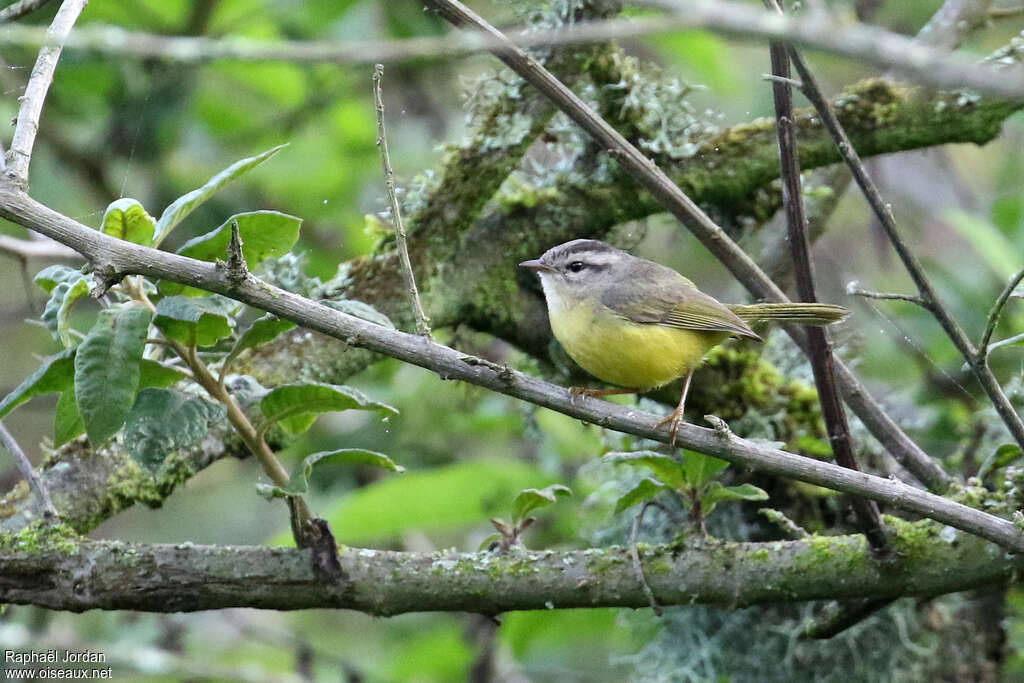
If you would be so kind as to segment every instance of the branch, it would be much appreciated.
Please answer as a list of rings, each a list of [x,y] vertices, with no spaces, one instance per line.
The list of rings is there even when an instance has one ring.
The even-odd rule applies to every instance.
[[[650,606],[631,561],[628,547],[566,551],[519,551],[506,554],[437,552],[417,553],[345,548],[340,551],[341,580],[327,582],[311,568],[308,551],[286,548],[191,545],[152,545],[66,539],[36,541],[41,549],[20,551],[17,536],[0,553],[4,574],[0,596],[5,603],[28,604],[75,612],[96,609],[172,612],[244,607],[284,610],[319,608],[352,609],[383,616],[425,611],[469,611],[489,615],[514,610]],[[1009,581],[1024,565],[1022,560],[968,535],[941,541],[935,524],[910,524],[896,520],[901,530],[892,539],[899,558],[897,566],[874,561],[861,536],[844,536],[764,543],[709,542],[690,548],[679,545],[641,546],[640,557],[650,590],[660,605],[708,604],[736,608],[757,604],[825,599],[882,599],[909,596],[927,597]]]
[[[0,421],[0,446],[7,450],[16,463],[22,475],[26,479],[33,494],[42,511],[44,518],[48,517],[51,521],[56,521],[59,516],[49,495],[48,490],[41,482],[27,456],[4,424]]]
[[[14,21],[38,9],[47,4],[51,0],[18,0],[0,10],[0,23]]]
[[[64,0],[53,21],[45,33],[45,37],[21,102],[16,126],[8,154],[8,162],[4,175],[23,189],[27,189],[29,164],[45,97],[52,82],[54,72],[61,54],[62,46],[76,20],[87,4],[89,0]]]
[[[34,258],[50,261],[60,261],[81,263],[83,259],[82,255],[65,246],[49,240],[34,240],[20,239],[6,235],[0,235],[0,253],[6,253],[22,260]]]
[[[777,79],[772,82],[779,150],[783,197],[798,295],[804,302],[817,302],[807,223],[802,197],[799,160],[797,156],[789,57],[785,45],[773,42],[770,48],[772,73]],[[806,330],[807,349],[835,461],[843,467],[859,471],[853,448],[853,442],[845,412],[837,391],[833,354],[825,329],[820,327],[811,327]],[[877,505],[862,498],[853,498],[852,503],[861,530],[866,536],[873,551],[882,555],[889,552]],[[781,7],[773,0],[764,1],[781,14]]]
[[[709,251],[716,256],[747,289],[758,298],[781,302],[788,301],[785,295],[741,248],[656,165],[531,57],[505,39],[503,46],[494,50],[496,56],[547,96],[617,161],[666,209],[680,220]],[[843,393],[864,424],[901,464],[929,485],[944,485],[940,466],[932,460],[904,434],[841,361],[836,363],[836,377]],[[455,25],[467,24],[479,28],[492,37],[502,37],[500,32],[456,0],[423,0],[427,6],[435,9]],[[793,325],[787,325],[783,328],[806,353],[806,337],[803,330]]]
[[[1000,294],[989,313],[985,330],[977,350],[977,355],[979,360],[987,362],[987,358],[990,348],[990,344],[991,338],[999,319],[1003,308],[1017,287],[1024,278],[1024,268],[1009,281],[1004,289]]]
[[[0,183],[0,216],[80,250],[99,269],[118,277],[134,274],[177,282],[224,295],[339,340],[434,371],[445,378],[461,380],[608,428],[668,444],[672,437],[667,429],[656,427],[663,417],[591,398],[574,396],[569,390],[516,371],[486,363],[428,339],[371,323],[250,277],[239,283],[217,265],[122,241],[89,228],[42,205],[15,188]],[[686,424],[679,428],[675,440],[679,446],[715,456],[745,467],[862,496],[934,519],[977,535],[1014,550],[1024,550],[1024,537],[1012,522],[904,484],[800,456],[735,437],[720,427],[712,430]]]
[[[577,23],[571,27],[529,33],[515,37],[515,44],[524,47],[595,42],[696,29],[703,29],[739,38],[783,41],[839,55],[886,70],[892,70],[918,82],[944,88],[967,88],[1011,99],[1024,99],[1024,69],[1016,67],[997,72],[979,65],[973,60],[921,45],[904,36],[863,24],[836,21],[818,13],[804,17],[783,17],[724,0],[682,3],[677,0],[646,0],[650,4],[672,11],[672,15]],[[417,38],[398,41],[353,41],[340,44],[336,41],[272,42],[241,38],[175,37],[126,31],[116,27],[89,26],[75,32],[66,43],[67,47],[102,51],[106,55],[140,58],[160,58],[189,64],[221,60],[262,62],[279,61],[298,63],[366,64],[452,58],[500,48],[503,40],[478,33],[461,33],[435,38]],[[0,45],[41,45],[47,42],[40,30],[18,24],[5,26],[0,33]]]

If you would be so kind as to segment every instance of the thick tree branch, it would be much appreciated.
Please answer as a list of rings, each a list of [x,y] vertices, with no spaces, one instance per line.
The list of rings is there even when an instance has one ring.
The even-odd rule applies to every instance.
[[[422,611],[468,611],[490,615],[513,610],[649,606],[649,600],[637,578],[628,548],[618,547],[561,552],[524,550],[501,555],[486,553],[409,553],[350,548],[340,550],[342,572],[338,581],[325,581],[313,571],[306,550],[280,548],[183,545],[145,545],[65,539],[38,542],[39,550],[20,550],[17,536],[0,553],[3,577],[0,583],[0,601],[71,611],[102,609],[171,612],[243,607],[270,609],[346,608],[383,616]],[[875,562],[861,536],[822,537],[766,543],[737,543],[709,540],[698,546],[640,546],[639,555],[649,588],[660,605],[708,604],[734,608],[757,604],[822,599],[881,599],[908,596],[926,597],[1005,582],[1022,568],[1022,560],[968,535],[939,535],[940,525],[894,521],[900,529],[892,536],[897,558],[891,562]]]
[[[918,82],[946,88],[968,88],[1011,99],[1024,99],[1024,69],[1014,68],[998,73],[977,65],[973,60],[918,44],[907,37],[864,24],[839,22],[819,12],[805,17],[782,17],[738,3],[721,0],[682,3],[677,0],[646,0],[650,4],[672,11],[672,15],[611,20],[525,34],[514,39],[521,47],[596,42],[692,29],[704,29],[739,38],[785,41],[839,55],[886,70],[895,71]],[[178,37],[130,32],[116,27],[89,26],[71,35],[66,47],[99,50],[109,55],[142,58],[161,58],[190,64],[215,60],[369,64],[430,59],[446,59],[494,49],[502,44],[496,37],[473,33],[395,41],[354,41],[341,44],[335,41],[271,42],[238,38]],[[33,27],[14,24],[0,30],[0,45],[45,45],[44,34]]]
[[[72,247],[86,255],[96,269],[112,279],[131,274],[169,280],[224,295],[332,337],[431,370],[448,379],[458,379],[615,430],[666,443],[672,438],[667,429],[656,427],[663,417],[595,399],[575,397],[568,389],[481,360],[415,335],[376,325],[250,277],[239,283],[221,266],[129,243],[90,229],[42,205],[15,188],[0,184],[0,215]],[[687,424],[678,429],[675,441],[680,446],[725,459],[733,463],[775,475],[788,477],[887,503],[973,533],[1013,550],[1024,550],[1024,536],[1012,522],[907,485],[800,456],[735,437],[723,425],[710,430]]]

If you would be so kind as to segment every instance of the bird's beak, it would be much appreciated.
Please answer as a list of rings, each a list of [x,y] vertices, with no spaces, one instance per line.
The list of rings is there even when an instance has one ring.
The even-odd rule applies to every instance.
[[[553,272],[554,270],[552,267],[538,259],[532,259],[534,260],[529,260],[519,263],[519,267],[526,268],[538,272]]]

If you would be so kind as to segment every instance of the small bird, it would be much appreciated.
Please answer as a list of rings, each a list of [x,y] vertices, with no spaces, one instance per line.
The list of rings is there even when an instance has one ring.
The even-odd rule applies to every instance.
[[[610,389],[571,388],[575,395],[599,396],[624,393],[642,393],[685,376],[682,395],[676,410],[656,426],[669,424],[673,443],[682,418],[692,374],[708,351],[731,336],[761,341],[761,337],[750,328],[749,321],[789,322],[812,325],[825,325],[844,319],[850,311],[837,305],[814,303],[766,303],[747,305],[727,305],[700,291],[693,282],[669,267],[635,256],[597,240],[577,239],[551,248],[539,258],[518,264],[538,273],[546,300],[552,332],[574,361],[593,376],[622,388]]]

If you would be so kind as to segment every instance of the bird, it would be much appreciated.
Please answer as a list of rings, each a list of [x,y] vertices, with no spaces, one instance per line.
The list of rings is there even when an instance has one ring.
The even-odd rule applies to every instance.
[[[518,266],[537,272],[544,293],[552,332],[571,358],[589,374],[617,388],[605,389],[571,387],[572,394],[597,397],[625,393],[643,393],[685,376],[681,398],[674,412],[656,424],[658,428],[669,425],[673,446],[679,426],[685,422],[683,412],[693,373],[709,350],[731,337],[763,341],[748,323],[758,321],[826,325],[842,320],[849,314],[848,309],[833,304],[792,302],[786,303],[724,304],[698,289],[692,281],[668,266],[632,255],[599,240],[577,239],[552,247],[537,259],[523,261]]]

